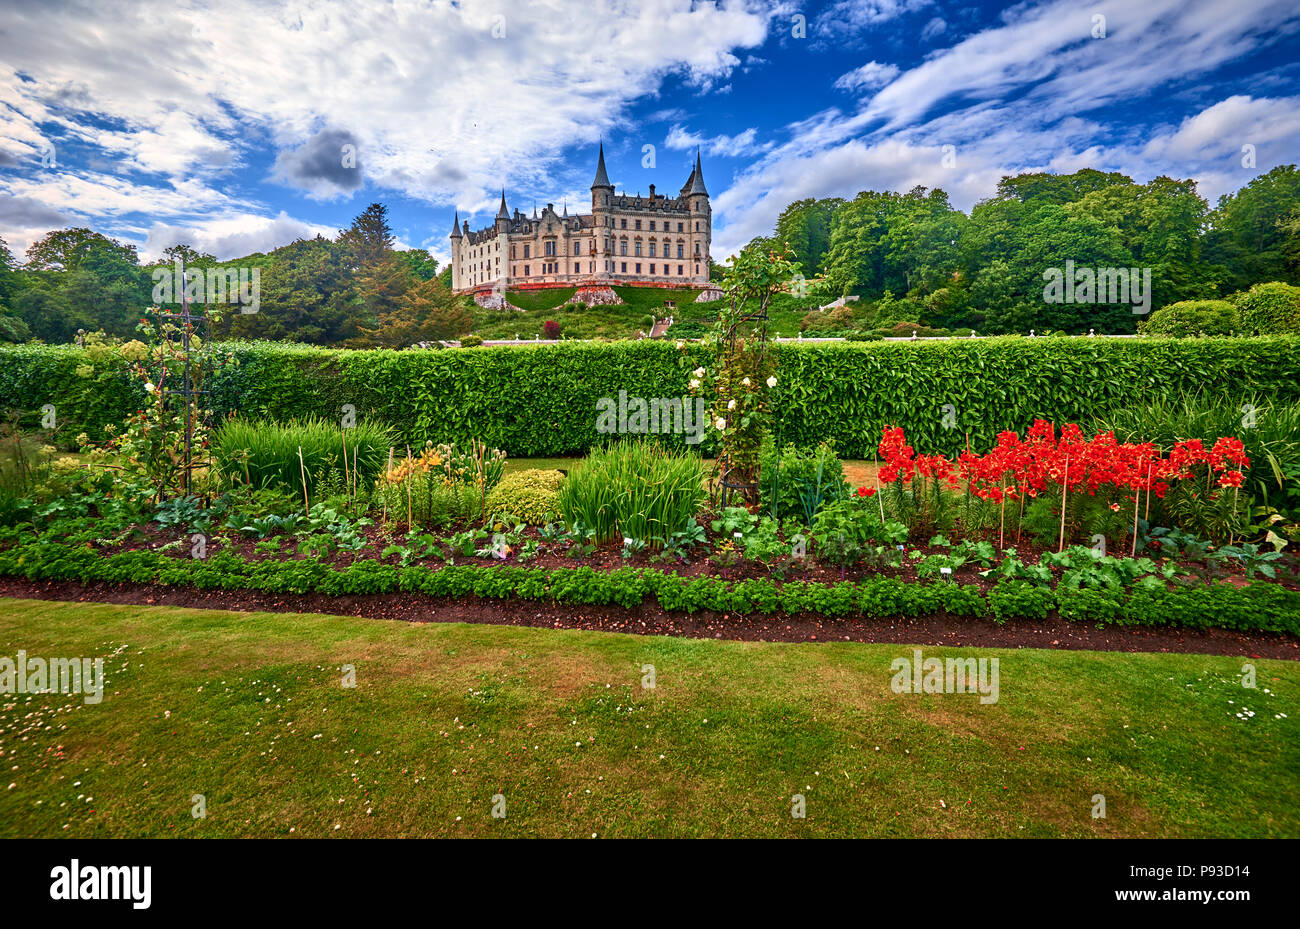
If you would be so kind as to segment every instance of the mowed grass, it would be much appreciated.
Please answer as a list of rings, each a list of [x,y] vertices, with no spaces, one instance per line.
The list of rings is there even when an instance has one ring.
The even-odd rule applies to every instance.
[[[1000,700],[984,706],[972,695],[900,695],[890,691],[890,661],[910,648],[859,644],[758,644],[457,624],[417,625],[335,617],[4,600],[0,604],[0,655],[105,656],[109,680],[101,705],[58,694],[0,697],[0,836],[601,836],[1294,836],[1300,833],[1300,739],[1296,730],[1300,679],[1295,663],[1255,660],[1258,690],[1240,686],[1241,659],[1174,655],[924,648],[926,656],[963,655],[1000,658]],[[805,797],[806,819],[791,816],[795,794]],[[1106,818],[1092,817],[1095,794],[1105,795]],[[343,665],[355,666],[356,688],[343,687]],[[645,665],[654,666],[655,688],[642,687]],[[194,818],[195,794],[204,796],[206,817]],[[505,819],[491,816],[497,795],[505,799]]]

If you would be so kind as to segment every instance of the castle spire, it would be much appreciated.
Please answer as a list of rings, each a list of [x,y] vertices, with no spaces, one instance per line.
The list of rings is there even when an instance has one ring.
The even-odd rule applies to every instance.
[[[453,230],[450,236],[452,238],[461,238],[462,234],[460,228],[460,223],[458,213],[458,211],[456,211],[453,223]]]
[[[699,146],[697,149],[697,157],[688,193],[693,194],[702,194],[708,197],[708,193],[703,180]]]
[[[509,219],[509,212],[507,208],[504,187],[502,189],[500,208],[496,217],[498,219]]]
[[[598,163],[595,179],[592,184],[592,188],[603,187],[612,188],[607,174],[603,152],[603,140],[600,144]]]

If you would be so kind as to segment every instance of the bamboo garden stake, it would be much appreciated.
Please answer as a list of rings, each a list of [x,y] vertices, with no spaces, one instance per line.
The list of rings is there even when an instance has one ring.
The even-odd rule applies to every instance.
[[[298,446],[298,454],[300,461],[300,471],[304,496],[304,504],[307,517],[310,518],[310,508],[308,496],[307,485],[305,477],[305,465],[303,457],[302,447]]]

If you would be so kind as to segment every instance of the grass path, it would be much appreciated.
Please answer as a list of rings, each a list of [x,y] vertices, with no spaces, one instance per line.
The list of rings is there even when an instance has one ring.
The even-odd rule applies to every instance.
[[[925,649],[925,654],[1000,658],[1000,700],[985,706],[972,695],[899,695],[890,690],[890,661],[911,651],[893,645],[737,643],[491,626],[415,625],[344,618],[0,599],[0,656],[104,656],[108,682],[102,704],[88,705],[72,694],[0,695],[0,836],[1133,836],[1295,836],[1300,834],[1300,670],[1295,663],[1255,659],[1258,690],[1245,690],[1237,680],[1243,660],[1207,656]],[[1091,817],[1095,793],[1106,796],[1106,819]],[[355,665],[356,688],[342,687],[341,666]],[[806,797],[806,819],[790,815],[794,794]],[[505,797],[506,818],[492,818],[493,795]],[[656,688],[642,688],[644,665],[654,665]],[[196,794],[204,795],[206,818],[191,816]]]

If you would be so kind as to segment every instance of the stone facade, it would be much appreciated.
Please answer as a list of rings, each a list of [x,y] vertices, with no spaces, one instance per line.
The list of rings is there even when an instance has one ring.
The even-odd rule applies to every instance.
[[[606,172],[602,145],[592,188],[592,213],[570,216],[566,208],[558,214],[551,203],[530,217],[508,209],[504,191],[494,225],[474,232],[456,216],[451,235],[453,289],[459,293],[504,295],[505,290],[556,287],[604,288],[624,284],[682,288],[708,286],[711,236],[711,210],[698,153],[694,170],[675,198],[656,193],[652,184],[647,197],[616,194]]]

